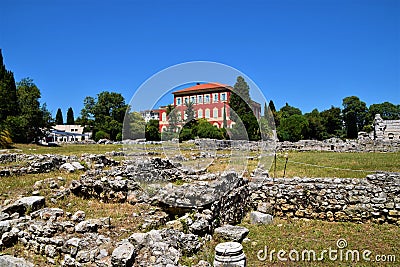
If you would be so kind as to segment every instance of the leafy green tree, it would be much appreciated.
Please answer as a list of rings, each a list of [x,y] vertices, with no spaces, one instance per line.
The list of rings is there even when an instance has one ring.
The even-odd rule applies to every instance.
[[[60,108],[59,107],[56,114],[55,121],[56,125],[62,125],[64,124],[63,120],[63,116],[62,112]]]
[[[43,109],[41,108],[39,100],[41,96],[40,91],[34,83],[32,79],[24,78],[17,85],[17,90],[18,104],[20,113],[17,119],[9,118],[14,123],[10,123],[16,128],[13,128],[12,132],[16,138],[16,142],[27,142],[38,141],[45,133],[41,130],[46,126],[47,122],[44,120],[43,113]]]
[[[230,117],[232,121],[237,122],[241,120],[247,133],[249,140],[261,140],[260,131],[257,119],[254,114],[250,106],[252,100],[251,100],[249,92],[250,88],[242,76],[238,76],[233,91],[230,96],[229,105],[234,112],[230,112]],[[240,123],[236,123],[233,127],[241,127]],[[241,129],[237,129],[237,131],[241,132]]]
[[[146,123],[144,119],[140,113],[138,112],[130,112],[126,114],[125,120],[126,120],[124,124],[124,139],[142,139],[146,138],[145,131],[146,133]]]
[[[308,128],[308,121],[303,115],[295,114],[283,119],[282,119],[277,131],[278,133],[278,137],[280,141],[290,141],[294,142],[305,138],[307,134]]]
[[[30,141],[27,138],[27,134],[26,129],[29,122],[28,121],[25,116],[8,116],[6,121],[4,124],[8,130],[10,134],[13,141],[13,142],[18,143],[26,143]]]
[[[302,115],[302,113],[300,109],[289,105],[290,104],[286,103],[285,106],[281,107],[282,108],[278,111],[273,112],[274,116],[275,124],[277,128],[280,124],[281,120],[289,117],[296,114],[298,115]]]
[[[183,127],[180,132],[179,135],[179,142],[190,140],[193,140],[195,138],[193,133],[193,129],[185,127]]]
[[[81,111],[81,116],[78,121],[82,124],[92,128],[93,134],[94,134],[98,131],[102,131],[108,134],[111,140],[116,140],[119,133],[122,133],[122,128],[124,120],[125,114],[128,108],[122,95],[118,93],[105,91],[99,93],[96,98],[89,96],[84,99],[84,107]],[[132,119],[131,116],[126,117],[128,120]],[[143,128],[143,134],[144,132],[144,126]]]
[[[109,134],[101,130],[99,132],[98,130],[95,134],[94,140],[97,142],[98,141],[101,139],[108,139],[110,138]]]
[[[365,102],[361,101],[357,96],[351,96],[343,99],[343,119],[345,126],[346,130],[347,138],[357,138],[358,132],[362,130],[365,124],[365,120],[368,110],[366,106]]]
[[[300,109],[289,105],[290,104],[286,103],[285,106],[282,107],[279,112],[280,114],[280,119],[285,118],[287,118],[293,115],[302,115],[302,113]]]
[[[312,112],[304,114],[304,115],[308,122],[308,127],[306,139],[311,139],[322,140],[328,138],[328,134],[324,125],[322,117],[320,113],[316,108]]]
[[[200,138],[220,139],[222,139],[224,138],[221,131],[215,126],[212,125],[207,121],[208,120],[203,118],[198,120],[197,132],[197,136]]]
[[[52,126],[54,126],[55,122],[53,117],[52,116],[50,111],[48,110],[47,105],[46,103],[43,103],[41,107],[41,111],[44,127],[45,129],[49,129]]]
[[[161,138],[159,130],[159,121],[157,120],[150,120],[146,125],[145,136],[147,141],[157,141],[161,140]]]
[[[341,112],[341,109],[338,107],[331,106],[331,108],[327,110],[325,110],[320,113],[322,121],[328,135],[328,137],[340,137],[342,133],[343,128],[343,124]]]
[[[366,126],[368,126],[372,125],[374,119],[376,114],[380,114],[383,120],[396,120],[400,119],[400,105],[395,105],[392,103],[388,102],[384,102],[384,103],[370,105],[368,112],[366,116]]]
[[[75,124],[74,113],[72,107],[70,107],[67,111],[67,123],[65,124],[69,125],[73,125]]]

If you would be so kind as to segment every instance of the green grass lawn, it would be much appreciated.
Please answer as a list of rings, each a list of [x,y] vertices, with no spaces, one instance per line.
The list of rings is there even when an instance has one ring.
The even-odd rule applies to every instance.
[[[349,178],[362,178],[369,174],[379,171],[400,172],[400,152],[392,153],[349,153],[327,152],[316,152],[311,151],[307,152],[288,152],[288,161],[286,167],[285,177],[326,177]],[[276,168],[272,157],[269,159],[272,164],[269,170],[270,177],[283,177],[284,172],[285,160],[284,153],[277,153]],[[216,159],[209,169],[210,172],[223,171],[227,168],[229,159]],[[257,167],[258,162],[256,153],[250,153],[255,159],[247,161],[249,173]]]
[[[292,177],[296,176],[301,177],[339,177],[346,178],[348,177],[361,178],[375,171],[379,171],[400,172],[400,152],[392,153],[349,153],[327,152],[288,152],[288,162],[286,168],[286,173],[285,177]],[[277,154],[276,177],[282,177],[285,163],[285,159],[283,153]],[[271,165],[270,172],[272,177],[274,174],[274,164]],[[340,170],[342,169],[351,169],[349,170]]]
[[[247,266],[252,267],[277,266],[392,266],[400,266],[400,247],[398,242],[400,238],[400,229],[398,226],[386,224],[381,225],[370,223],[359,224],[347,222],[328,222],[316,220],[305,221],[303,220],[286,220],[275,218],[273,223],[269,225],[251,225],[247,217],[240,225],[249,229],[248,240],[242,242],[244,252],[247,259]],[[215,246],[222,240],[213,240],[205,245],[195,256],[182,258],[181,263],[191,266],[201,260],[205,260],[212,264],[214,257],[214,252]],[[299,261],[279,261],[276,254],[280,250],[284,250],[286,254],[282,257],[288,258],[289,251],[296,250],[299,254]],[[333,261],[329,259],[329,254],[324,254],[324,258],[321,262],[317,259],[321,257],[321,251],[338,250],[337,254],[338,256],[337,260]],[[301,254],[303,250],[313,250],[316,254],[316,260],[307,261],[308,257],[306,254],[303,261]],[[395,261],[375,263],[375,255],[384,255],[389,259],[394,255]],[[346,252],[349,250],[355,250],[359,251],[359,261],[353,261],[350,253],[346,261]],[[340,251],[337,246],[338,239],[345,239],[348,246],[342,249],[342,261],[340,261]],[[369,258],[372,261],[363,261],[362,254],[366,249],[372,252]],[[267,257],[263,259],[265,253],[263,252],[267,250]],[[270,254],[272,250],[275,250],[271,259]],[[293,252],[293,259],[297,252]],[[261,259],[257,257],[258,252]]]
[[[381,225],[370,223],[359,224],[347,222],[328,222],[316,220],[305,221],[301,220],[285,220],[277,218],[272,225],[250,225],[247,219],[241,224],[250,230],[248,237],[251,240],[243,243],[245,253],[248,260],[248,266],[311,266],[382,266],[382,263],[374,265],[372,261],[376,255],[395,255],[397,262],[390,262],[385,266],[396,266],[400,265],[400,247],[398,242],[400,237],[400,229],[398,226],[386,224]],[[360,253],[360,261],[356,262],[352,262],[350,256],[346,262],[346,255],[342,256],[342,260],[330,261],[328,255],[321,261],[316,261],[312,262],[302,261],[300,256],[298,262],[292,262],[286,263],[278,260],[276,254],[280,249],[285,250],[288,254],[291,249],[300,252],[304,250],[315,250],[318,259],[324,249],[338,250],[337,243],[338,238],[347,240],[347,247],[343,248],[344,254],[348,250],[358,250]],[[258,259],[257,254],[259,250],[264,250],[267,245],[268,257],[263,261]],[[362,253],[365,250],[370,250],[372,253],[370,257],[371,262],[362,260]],[[269,254],[274,248],[276,251],[271,260]]]

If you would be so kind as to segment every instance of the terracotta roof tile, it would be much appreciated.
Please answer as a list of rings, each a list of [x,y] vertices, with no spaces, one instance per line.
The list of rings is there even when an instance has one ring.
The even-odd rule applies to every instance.
[[[173,92],[173,94],[178,93],[185,93],[189,92],[205,90],[209,89],[222,88],[226,88],[230,90],[231,90],[231,86],[223,84],[217,83],[206,83],[204,84],[200,84],[190,87]]]

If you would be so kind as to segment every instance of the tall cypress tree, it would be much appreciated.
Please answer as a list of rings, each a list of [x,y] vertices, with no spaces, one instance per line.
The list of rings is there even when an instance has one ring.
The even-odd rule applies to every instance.
[[[276,112],[276,108],[273,101],[271,99],[269,102],[269,107],[271,111],[272,112]]]
[[[223,116],[223,125],[222,125],[225,130],[227,128],[227,124],[226,109],[225,105],[224,103]]]
[[[267,118],[268,116],[268,108],[266,102],[264,104],[264,116],[262,117]]]
[[[62,125],[64,124],[63,120],[63,116],[62,112],[60,108],[58,108],[56,115],[55,121],[56,125]]]
[[[6,70],[5,66],[3,62],[3,58],[1,48],[0,51],[0,123],[2,123],[6,120],[8,116],[18,116],[18,108],[17,95],[16,91],[17,91],[14,77],[13,72]]]
[[[249,107],[248,103],[250,104],[249,86],[246,82],[243,77],[239,76],[237,78],[237,82],[235,83],[233,92],[231,94],[229,102],[229,106],[234,110],[236,114],[231,114],[232,119],[235,121],[238,119],[237,116],[243,120],[243,115],[244,115],[249,112],[252,112],[251,108]]]
[[[261,140],[260,131],[257,119],[254,114],[252,109],[249,105],[253,104],[249,93],[250,88],[242,76],[238,76],[237,81],[234,86],[234,89],[230,96],[229,107],[235,111],[230,113],[230,117],[233,121],[237,122],[241,120],[243,124],[243,127],[237,126],[235,127],[244,128],[239,131],[246,130],[249,140]],[[243,134],[240,134],[242,137],[243,139]]]
[[[74,115],[72,107],[70,107],[67,112],[67,123],[65,124],[70,125],[74,125],[75,123],[74,119]]]

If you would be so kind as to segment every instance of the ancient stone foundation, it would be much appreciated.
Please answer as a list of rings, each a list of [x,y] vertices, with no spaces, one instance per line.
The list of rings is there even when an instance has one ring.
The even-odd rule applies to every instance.
[[[276,216],[301,218],[318,219],[333,221],[346,221],[361,222],[370,221],[380,223],[385,222],[400,225],[400,173],[379,173],[370,175],[363,179],[351,178],[271,178],[255,179],[259,181],[250,183],[250,190],[254,208],[260,211],[272,214]]]

